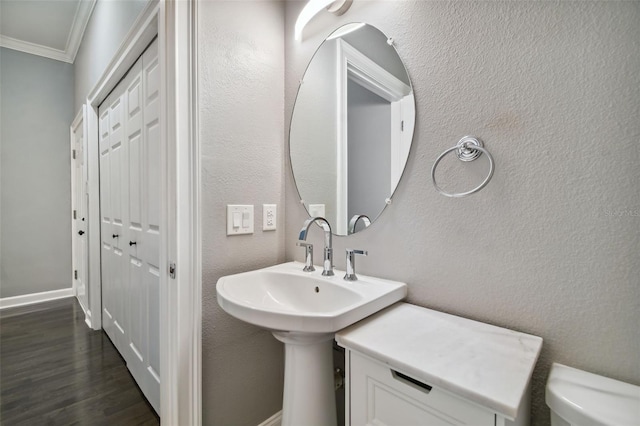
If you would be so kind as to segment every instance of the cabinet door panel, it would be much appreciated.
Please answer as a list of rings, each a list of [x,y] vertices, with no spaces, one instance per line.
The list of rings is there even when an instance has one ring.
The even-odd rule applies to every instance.
[[[349,378],[351,425],[426,426],[463,425],[484,426],[492,426],[496,423],[494,414],[465,400],[434,387],[428,391],[403,380],[398,380],[388,366],[349,350],[350,369]]]

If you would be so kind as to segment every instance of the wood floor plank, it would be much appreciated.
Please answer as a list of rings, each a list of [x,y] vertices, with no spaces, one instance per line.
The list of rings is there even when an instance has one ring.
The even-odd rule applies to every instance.
[[[103,331],[93,331],[86,326],[83,312],[74,297],[22,308],[0,310],[0,424],[8,426],[19,425],[159,425],[159,418],[138,387],[127,369],[124,361]]]

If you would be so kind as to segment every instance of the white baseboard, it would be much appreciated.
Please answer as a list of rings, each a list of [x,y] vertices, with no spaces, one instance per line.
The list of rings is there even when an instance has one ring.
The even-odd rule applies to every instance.
[[[0,310],[3,309],[34,304],[74,296],[74,288],[67,288],[65,289],[57,290],[10,297],[0,298]]]
[[[259,425],[257,426],[279,426],[281,425],[282,417],[282,411],[279,411],[268,419],[263,422]]]
[[[92,316],[91,312],[81,301],[77,294],[77,288],[74,289],[74,294],[77,300],[85,315],[85,322],[90,329],[93,329],[92,324]]]

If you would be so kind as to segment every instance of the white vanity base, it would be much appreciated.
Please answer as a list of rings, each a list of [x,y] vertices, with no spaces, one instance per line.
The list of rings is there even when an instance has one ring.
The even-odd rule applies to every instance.
[[[404,303],[398,303],[367,318],[355,325],[339,331],[336,335],[337,343],[346,349],[346,386],[347,404],[346,425],[361,425],[365,424],[386,425],[406,424],[427,426],[457,424],[496,426],[525,426],[529,424],[530,381],[542,344],[542,338]]]
[[[273,332],[273,336],[285,344],[285,369],[282,420],[282,426],[336,426],[337,422],[333,369],[333,342],[334,334],[314,334],[283,332]]]

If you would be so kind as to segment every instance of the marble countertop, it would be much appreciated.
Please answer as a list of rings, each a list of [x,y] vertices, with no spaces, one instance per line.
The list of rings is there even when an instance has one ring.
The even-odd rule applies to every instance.
[[[339,345],[372,357],[400,371],[428,384],[448,391],[491,410],[511,420],[516,418],[541,349],[542,341],[540,337],[526,334],[405,303],[398,303],[336,333],[336,339]]]

